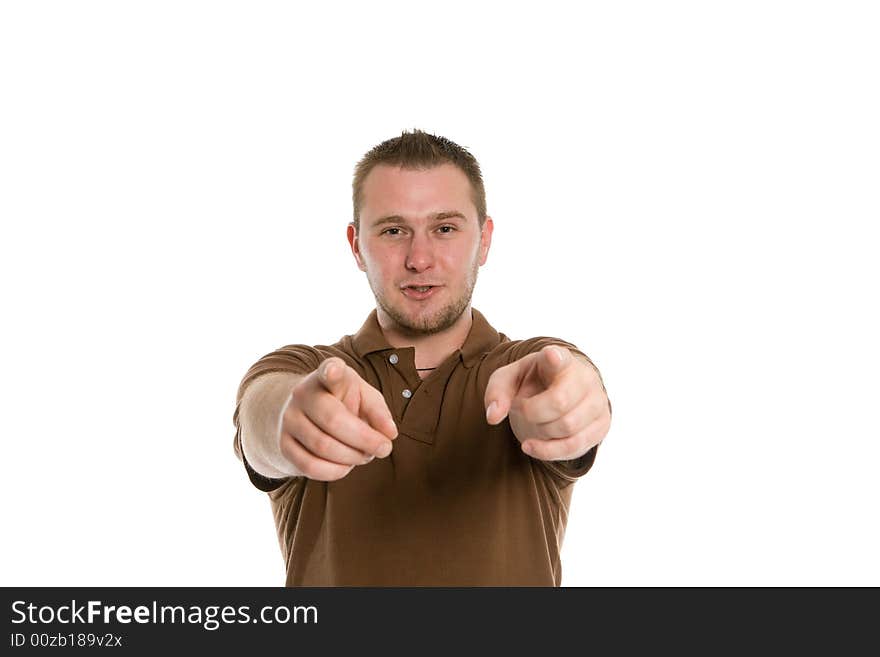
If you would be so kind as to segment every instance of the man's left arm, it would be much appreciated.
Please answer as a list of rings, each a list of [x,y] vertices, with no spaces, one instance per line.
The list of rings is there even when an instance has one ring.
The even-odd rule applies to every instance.
[[[509,415],[511,427],[525,453],[539,460],[557,462],[561,465],[575,469],[583,466],[586,459],[591,459],[595,454],[588,455],[606,436],[610,427],[611,407],[600,373],[589,358],[564,347],[547,345],[537,352],[531,353],[493,372],[487,386],[484,401],[487,408],[487,422],[495,425]]]
[[[612,409],[610,400],[607,395],[607,391],[601,378],[601,374],[592,361],[583,354],[575,352],[571,352],[574,357],[589,367],[594,369],[602,386],[602,391],[606,398],[608,409],[609,429],[612,413]],[[588,449],[586,453],[576,458],[559,462],[559,465],[570,469],[573,471],[578,471],[583,468],[586,464],[588,458],[592,464],[593,455],[590,455],[590,451],[599,446],[597,445]]]

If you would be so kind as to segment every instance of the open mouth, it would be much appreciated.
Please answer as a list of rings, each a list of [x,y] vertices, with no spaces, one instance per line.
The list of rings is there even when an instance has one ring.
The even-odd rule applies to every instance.
[[[418,299],[425,299],[432,295],[438,286],[408,286],[403,288],[404,294],[411,298]]]

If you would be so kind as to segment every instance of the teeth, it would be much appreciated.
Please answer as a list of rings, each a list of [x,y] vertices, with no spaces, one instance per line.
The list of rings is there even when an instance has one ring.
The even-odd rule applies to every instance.
[[[412,287],[412,289],[414,289],[418,291],[419,292],[425,292],[431,288],[431,286],[425,286],[423,287]]]

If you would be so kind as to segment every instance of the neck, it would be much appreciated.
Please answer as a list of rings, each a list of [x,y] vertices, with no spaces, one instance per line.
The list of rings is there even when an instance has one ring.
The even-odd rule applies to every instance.
[[[472,326],[472,316],[470,303],[459,317],[452,325],[440,332],[424,335],[412,335],[401,331],[398,325],[381,309],[377,309],[377,318],[385,338],[392,347],[415,347],[415,368],[427,371],[438,366],[463,345]]]

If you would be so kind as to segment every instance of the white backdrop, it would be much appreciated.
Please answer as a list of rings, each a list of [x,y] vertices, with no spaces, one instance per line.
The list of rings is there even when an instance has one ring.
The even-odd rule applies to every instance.
[[[513,340],[546,334],[574,342],[600,366],[614,406],[614,423],[592,471],[576,485],[563,556],[563,585],[880,585],[878,522],[878,240],[880,161],[878,12],[867,2],[410,3],[151,2],[6,2],[0,8],[0,216],[2,220],[2,401],[3,441],[1,585],[281,585],[285,579],[268,500],[250,485],[232,450],[234,397],[241,375],[258,357],[286,343],[330,344],[358,328],[375,302],[345,240],[354,163],[373,144],[416,127],[448,137],[473,151],[483,168],[496,233],[472,303]]]

